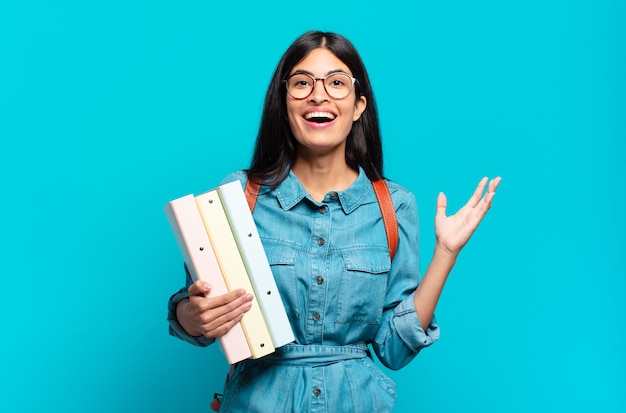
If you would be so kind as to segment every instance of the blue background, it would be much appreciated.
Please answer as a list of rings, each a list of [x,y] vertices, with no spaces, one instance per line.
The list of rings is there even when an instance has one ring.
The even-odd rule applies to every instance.
[[[387,2],[383,5],[354,2],[328,3],[295,2],[212,4],[207,1],[112,1],[107,2],[51,1],[4,2],[0,7],[0,58],[1,288],[0,412],[206,411],[213,392],[221,388],[227,367],[219,348],[197,349],[167,335],[166,300],[183,282],[181,258],[162,208],[170,199],[211,189],[227,172],[248,166],[266,87],[282,53],[299,34],[310,29],[337,31],[353,41],[368,67],[380,110],[387,174],[416,193],[421,213],[422,270],[428,264],[433,246],[434,205],[438,191],[447,192],[451,211],[461,207],[482,175],[504,177],[493,207],[454,268],[437,310],[442,339],[400,372],[389,372],[399,384],[398,412],[430,411],[447,412],[626,412],[626,260],[624,255],[626,130],[626,4],[621,1],[507,1]]]

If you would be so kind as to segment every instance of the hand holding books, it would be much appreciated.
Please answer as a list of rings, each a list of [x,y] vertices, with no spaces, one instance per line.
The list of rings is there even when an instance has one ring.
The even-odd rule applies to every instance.
[[[192,336],[202,336],[213,338],[220,338],[230,331],[242,318],[244,313],[250,309],[253,296],[243,290],[237,290],[215,297],[210,296],[212,287],[205,281],[197,279],[188,289],[190,299],[181,301],[177,308],[177,318],[184,329]]]
[[[240,183],[236,181],[221,186],[196,197],[188,195],[169,202],[165,207],[165,211],[190,274],[195,283],[189,289],[190,296],[189,303],[182,304],[178,310],[182,319],[190,315],[196,321],[190,325],[188,333],[201,332],[207,328],[200,325],[209,324],[220,329],[242,311],[240,298],[249,296],[232,297],[227,294],[243,290],[252,297],[251,306],[244,311],[239,322],[234,323],[231,329],[219,339],[229,363],[233,364],[249,357],[259,358],[272,353],[275,349],[294,340],[294,336],[255,225]],[[201,317],[207,315],[207,310],[214,310],[210,314],[228,318],[220,321]],[[204,298],[219,298],[231,308],[227,309],[214,300],[200,300]],[[212,287],[208,289],[197,281],[207,281]]]

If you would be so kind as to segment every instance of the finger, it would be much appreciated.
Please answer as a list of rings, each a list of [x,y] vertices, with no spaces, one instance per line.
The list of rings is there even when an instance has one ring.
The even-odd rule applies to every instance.
[[[447,199],[444,193],[440,192],[437,199],[436,206],[436,218],[446,218]]]
[[[480,181],[476,188],[474,192],[468,201],[466,205],[472,208],[476,206],[481,199],[482,197],[483,192],[487,183],[488,179],[487,177],[483,177]]]
[[[188,287],[188,292],[190,296],[206,296],[212,288],[211,285],[206,282],[201,280],[198,280],[192,284]]]
[[[495,178],[490,182],[489,189],[491,192],[495,192],[500,183],[502,179],[502,178],[498,176],[498,177]]]
[[[489,182],[488,186],[487,191],[479,203],[478,208],[482,216],[489,210],[492,204],[495,193],[498,186],[501,180],[501,177],[496,177]]]
[[[227,321],[224,323],[217,326],[206,331],[205,336],[208,338],[217,338],[221,337],[230,331],[235,325],[241,321],[243,317],[243,313],[236,317],[231,320]]]
[[[247,312],[251,307],[253,303],[249,301],[249,297],[246,295],[235,300],[226,305],[210,310],[206,311],[201,314],[202,329],[207,336],[220,336],[226,333],[235,324],[240,321],[246,311]]]
[[[493,179],[489,182],[489,183],[487,191],[484,197],[487,204],[490,206],[492,202],[492,200],[495,195],[496,190],[501,180],[501,177],[497,177]]]
[[[254,303],[248,300],[240,300],[238,299],[226,305],[203,313],[201,318],[204,324],[208,324],[212,323],[218,325],[220,325],[238,317],[248,311]]]
[[[235,306],[240,305],[241,302],[248,301],[252,300],[252,294],[246,294],[245,290],[241,289],[237,289],[232,291],[225,294],[210,298],[205,301],[207,302],[206,309],[213,309],[228,306]]]

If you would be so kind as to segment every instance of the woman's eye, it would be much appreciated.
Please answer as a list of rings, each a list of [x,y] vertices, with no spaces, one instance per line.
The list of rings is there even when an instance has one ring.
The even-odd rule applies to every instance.
[[[343,89],[349,87],[350,82],[350,78],[347,76],[343,74],[335,74],[333,75],[327,79],[327,84],[326,82],[327,87],[330,87],[336,89]]]
[[[295,88],[310,88],[311,86],[311,80],[307,78],[299,77],[297,77],[292,79],[290,85]]]
[[[326,86],[335,89],[342,89],[346,87],[346,85],[343,81],[339,80],[333,80]]]

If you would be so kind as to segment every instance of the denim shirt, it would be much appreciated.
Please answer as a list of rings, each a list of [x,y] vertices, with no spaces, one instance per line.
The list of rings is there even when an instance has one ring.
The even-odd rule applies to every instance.
[[[295,342],[279,349],[273,354],[257,360],[247,360],[238,364],[226,387],[222,411],[362,411],[391,411],[394,403],[396,386],[367,356],[367,345],[371,345],[379,360],[390,369],[398,369],[409,363],[421,349],[433,343],[440,335],[434,316],[425,332],[422,328],[413,301],[414,293],[419,281],[418,215],[415,198],[408,190],[391,181],[387,181],[396,213],[398,225],[398,246],[395,258],[391,260],[381,211],[370,181],[361,168],[358,177],[347,190],[327,193],[321,202],[315,201],[306,191],[292,171],[275,189],[262,186],[253,215],[295,336]],[[195,345],[204,346],[213,343],[213,339],[190,337],[176,321],[175,305],[188,294],[184,288],[171,297],[169,304],[170,333]],[[247,178],[243,171],[228,175],[222,183],[239,180],[244,186]],[[359,372],[347,381],[347,372]],[[336,410],[342,404],[346,410]],[[187,275],[187,286],[192,282]]]

